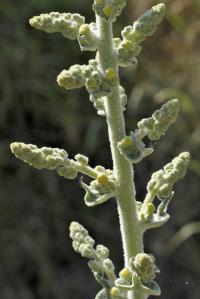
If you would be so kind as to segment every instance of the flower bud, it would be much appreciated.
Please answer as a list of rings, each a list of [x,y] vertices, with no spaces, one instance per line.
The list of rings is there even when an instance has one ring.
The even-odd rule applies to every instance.
[[[93,5],[93,9],[97,15],[98,15],[105,18],[107,21],[114,22],[116,19],[121,13],[126,4],[126,0],[95,0],[94,4]]]
[[[113,12],[113,9],[111,5],[106,5],[105,7],[104,5],[103,12],[107,19],[108,18],[112,15]]]
[[[102,259],[107,259],[109,255],[109,249],[106,247],[102,245],[97,245],[96,249],[96,253],[97,255],[98,256]]]
[[[125,280],[130,282],[131,281],[132,281],[133,274],[131,270],[127,268],[123,268],[119,273],[120,278],[124,279]]]
[[[82,51],[96,51],[97,47],[97,30],[95,22],[90,24],[83,24],[79,29],[78,39],[80,47]]]
[[[82,244],[84,245],[80,245],[80,253],[82,257],[85,257],[89,259],[94,257],[94,250],[92,246],[88,244]]]
[[[106,272],[113,272],[115,268],[113,262],[108,258],[106,258],[103,262],[103,266]]]
[[[102,270],[102,263],[98,261],[94,260],[92,260],[88,262],[88,264],[92,272],[100,273]]]
[[[95,172],[96,171],[100,173],[104,173],[106,170],[103,166],[99,165],[98,164],[95,168]]]
[[[104,173],[100,174],[97,176],[97,182],[102,186],[108,185],[107,184],[109,181],[109,177]]]
[[[117,81],[117,75],[116,71],[112,68],[108,68],[105,73],[105,78],[110,81]]]
[[[67,179],[75,179],[77,177],[78,171],[74,168],[76,167],[70,166],[61,166],[56,169],[58,175],[63,177]]]
[[[75,158],[78,163],[85,166],[88,165],[88,161],[89,161],[88,157],[81,154],[77,154],[76,156],[75,154]]]
[[[145,281],[153,280],[154,279],[156,275],[157,269],[155,265],[155,260],[153,256],[145,253],[140,253],[136,255],[133,262],[133,267],[137,273],[139,277]]]
[[[125,106],[127,105],[127,96],[123,87],[121,86],[119,87],[120,97],[121,103],[123,111],[125,110]]]
[[[121,293],[120,289],[116,287],[112,287],[110,290],[110,292],[109,292],[111,297],[113,298],[120,297],[121,297]]]
[[[105,116],[106,115],[104,102],[104,97],[96,98],[94,96],[90,95],[90,100],[93,104],[97,111],[97,114],[101,116]]]

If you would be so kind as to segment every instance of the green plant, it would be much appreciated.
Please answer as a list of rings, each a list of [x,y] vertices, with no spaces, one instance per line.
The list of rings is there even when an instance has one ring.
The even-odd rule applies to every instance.
[[[90,167],[88,158],[81,154],[77,154],[74,159],[70,159],[66,151],[61,149],[44,147],[40,149],[34,145],[15,142],[11,144],[11,149],[15,156],[32,166],[38,169],[56,170],[57,174],[68,179],[75,179],[79,172],[92,179],[89,185],[81,179],[80,183],[85,191],[84,201],[87,206],[93,207],[115,197],[117,202],[124,253],[124,267],[117,276],[113,263],[109,257],[109,250],[103,245],[94,246],[94,241],[90,236],[85,228],[77,222],[72,222],[70,226],[70,236],[73,241],[73,249],[89,260],[88,264],[96,279],[102,287],[101,291],[96,295],[96,299],[118,299],[122,298],[139,299],[144,299],[151,295],[160,296],[160,289],[154,278],[159,271],[155,264],[155,258],[150,254],[144,253],[143,242],[143,235],[146,230],[158,227],[165,223],[169,218],[167,211],[168,205],[174,195],[173,186],[178,180],[184,178],[190,158],[189,152],[182,153],[161,169],[153,174],[147,186],[147,193],[143,202],[137,201],[136,196],[134,180],[133,164],[138,163],[147,156],[153,153],[153,147],[146,147],[144,138],[151,140],[158,140],[175,120],[181,106],[177,99],[170,100],[159,109],[155,111],[151,117],[141,120],[134,131],[127,134],[125,130],[125,124],[123,112],[126,106],[127,98],[118,76],[118,66],[124,67],[137,63],[137,57],[141,50],[141,44],[147,37],[152,35],[165,16],[165,4],[160,4],[149,10],[130,26],[126,27],[122,30],[122,38],[113,38],[112,25],[126,4],[126,0],[95,0],[93,6],[96,17],[96,23],[85,24],[85,18],[78,14],[62,13],[55,12],[34,17],[30,20],[30,24],[37,29],[50,33],[57,32],[70,39],[78,39],[79,44],[82,51],[97,51],[95,59],[90,60],[88,65],[74,65],[67,70],[63,70],[57,77],[58,84],[68,90],[85,86],[90,95],[90,99],[96,109],[98,114],[105,117],[108,125],[108,132],[113,161],[113,170],[106,169],[102,166]],[[161,203],[154,205],[156,196]]]

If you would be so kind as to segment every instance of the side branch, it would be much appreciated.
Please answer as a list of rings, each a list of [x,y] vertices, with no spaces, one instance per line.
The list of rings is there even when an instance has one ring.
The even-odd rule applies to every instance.
[[[13,142],[10,147],[13,154],[18,158],[31,166],[37,169],[56,170],[57,174],[64,177],[68,179],[75,179],[79,171],[80,172],[92,178],[96,179],[98,175],[98,171],[94,169],[88,165],[88,159],[85,155],[78,154],[75,156],[75,160],[68,158],[68,154],[65,150],[56,148],[45,147],[39,148],[37,146],[30,144],[25,144],[21,142]]]

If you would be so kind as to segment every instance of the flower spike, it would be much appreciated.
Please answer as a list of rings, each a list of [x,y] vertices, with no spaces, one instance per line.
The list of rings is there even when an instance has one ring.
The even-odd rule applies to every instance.
[[[172,162],[168,163],[163,169],[158,171],[154,173],[153,174],[147,186],[147,189],[150,194],[154,194],[158,196],[158,197],[162,202],[162,200],[170,197],[172,193],[172,189],[174,184],[185,176],[190,160],[190,154],[187,152],[183,152],[178,156],[173,159]]]
[[[165,15],[166,8],[164,3],[160,3],[144,13],[138,20],[133,23],[133,26],[128,26],[124,28],[122,32],[122,36],[123,40],[119,42],[116,47],[118,60],[118,64],[123,67],[136,62],[136,56],[140,55],[141,49],[141,44],[145,39],[153,34],[157,28],[158,24],[162,21]]]
[[[141,132],[144,132],[144,135],[147,135],[150,140],[154,140],[158,139],[163,135],[164,135],[167,130],[172,123],[174,123],[180,110],[180,104],[179,100],[175,99],[173,99],[164,104],[159,110],[156,110],[150,118],[143,119],[139,122],[138,123],[138,127]]]
[[[75,156],[75,160],[69,159],[66,151],[62,149],[46,147],[39,148],[36,146],[31,144],[27,144],[19,142],[13,142],[10,146],[12,153],[18,158],[33,167],[37,169],[42,169],[53,170],[55,169],[58,175],[63,177],[67,179],[74,179],[77,177],[78,171],[92,178],[96,178],[98,176],[98,172],[96,171],[88,165],[88,159],[85,155],[78,154]]]
[[[54,12],[52,12],[48,14],[47,13],[39,15],[40,16],[35,16],[29,20],[30,25],[35,28],[39,30],[45,31],[47,33],[60,33],[65,37],[71,39],[76,39],[80,26],[85,23],[85,18],[78,14],[64,13]]]
[[[143,42],[145,39],[153,34],[157,28],[157,27],[162,21],[165,15],[166,11],[166,7],[164,3],[157,4],[159,5],[154,6],[143,14],[138,20],[134,22],[132,28],[131,26],[125,27],[125,28],[122,32],[122,37],[126,40],[128,40],[135,44],[139,44]]]
[[[90,269],[94,275],[95,279],[102,285],[107,294],[109,290],[113,285],[116,278],[115,272],[115,268],[113,263],[109,257],[109,249],[103,245],[99,244],[94,248],[95,243],[94,239],[90,236],[88,232],[82,225],[77,222],[72,222],[69,227],[70,233],[70,238],[73,240],[72,245],[75,251],[88,259],[89,259],[88,265]],[[101,292],[101,295],[105,295],[105,292]]]

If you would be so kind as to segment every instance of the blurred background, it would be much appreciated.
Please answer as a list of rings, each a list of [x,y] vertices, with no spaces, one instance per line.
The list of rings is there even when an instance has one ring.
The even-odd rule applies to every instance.
[[[101,164],[107,167],[112,167],[105,121],[103,117],[98,116],[88,99],[88,95],[84,89],[67,92],[56,85],[56,76],[62,69],[76,63],[83,64],[95,55],[88,52],[81,53],[76,41],[70,41],[57,34],[49,35],[32,29],[28,23],[29,18],[43,12],[78,12],[86,17],[87,22],[93,21],[92,0],[77,1],[73,0],[0,0],[0,7],[0,299],[58,299],[93,298],[99,289],[87,266],[87,262],[74,252],[68,234],[68,226],[73,219],[87,227],[96,241],[109,247],[117,270],[121,269],[123,262],[118,220],[114,200],[95,208],[87,208],[83,201],[83,192],[77,180],[69,181],[59,177],[54,172],[34,170],[13,157],[9,149],[9,144],[15,140],[45,146],[59,147],[67,150],[71,156],[79,152],[90,156],[91,165]],[[154,35],[144,42],[137,69],[129,68],[120,70],[121,80],[129,96],[129,100],[126,112],[127,130],[133,130],[140,119],[151,115],[166,99],[179,98],[182,102],[182,110],[177,121],[155,147],[155,153],[136,166],[137,198],[141,201],[145,195],[146,185],[152,172],[161,168],[181,151],[189,150],[193,156],[189,171],[185,179],[176,185],[176,196],[170,206],[171,219],[167,224],[159,229],[149,231],[145,236],[145,244],[146,252],[155,254],[161,273],[158,278],[162,291],[162,299],[200,299],[200,233],[192,234],[200,230],[200,225],[186,227],[182,232],[189,237],[178,247],[178,237],[170,241],[184,225],[200,220],[200,75],[200,0],[165,0],[168,10],[166,18]],[[119,35],[124,26],[130,24],[147,9],[159,2],[148,0],[129,0],[126,8],[115,26],[115,36]]]

